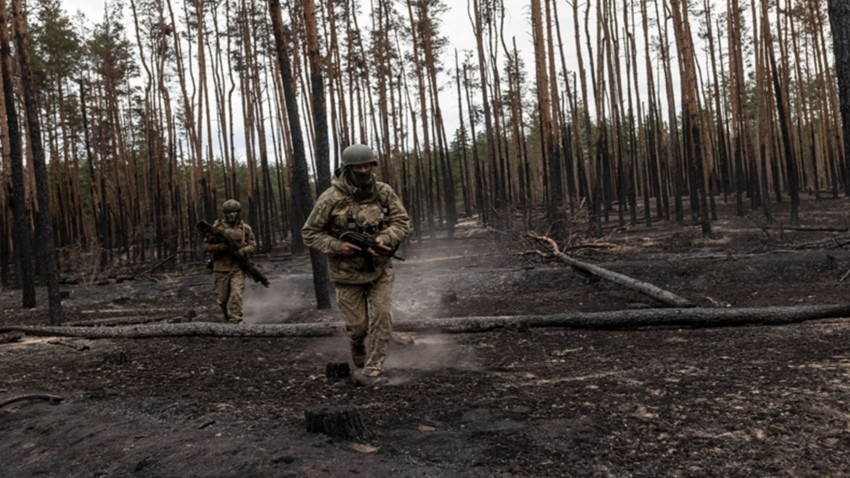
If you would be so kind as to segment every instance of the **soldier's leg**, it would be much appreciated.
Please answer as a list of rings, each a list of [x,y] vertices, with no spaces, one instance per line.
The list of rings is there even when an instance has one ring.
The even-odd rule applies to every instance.
[[[214,281],[213,288],[217,303],[221,310],[223,315],[223,322],[227,322],[228,315],[227,310],[228,299],[230,295],[230,289],[229,274],[224,272],[214,272]]]
[[[366,353],[364,345],[364,341],[368,331],[368,317],[365,290],[366,286],[362,285],[336,284],[336,290],[337,302],[340,312],[345,324],[345,332],[349,338],[353,362],[358,367],[364,367]]]
[[[237,324],[242,322],[243,314],[243,294],[245,286],[245,273],[240,270],[232,273],[229,282],[229,295],[227,303],[227,312],[228,322]]]
[[[374,282],[369,290],[368,299],[370,317],[369,326],[369,345],[363,374],[366,376],[377,377],[381,376],[383,372],[383,366],[391,338],[392,328],[392,298],[394,275],[392,268],[387,268],[384,273]]]

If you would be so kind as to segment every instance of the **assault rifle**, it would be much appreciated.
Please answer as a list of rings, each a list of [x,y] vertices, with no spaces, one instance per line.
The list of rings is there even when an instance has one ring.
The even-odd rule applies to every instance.
[[[250,258],[246,257],[240,259],[236,257],[235,252],[240,249],[239,244],[235,241],[227,236],[220,228],[215,227],[207,221],[203,220],[196,225],[196,229],[202,234],[206,235],[209,234],[213,236],[217,239],[226,244],[228,251],[235,259],[238,263],[241,269],[247,274],[256,282],[261,282],[265,287],[269,287],[269,280],[265,274],[253,263]]]
[[[404,262],[404,258],[396,254],[398,246],[393,248],[379,243],[359,233],[353,232],[344,232],[339,237],[340,240],[344,242],[348,242],[357,246],[362,250],[362,253],[370,257],[368,251],[371,250],[380,255],[389,256]]]

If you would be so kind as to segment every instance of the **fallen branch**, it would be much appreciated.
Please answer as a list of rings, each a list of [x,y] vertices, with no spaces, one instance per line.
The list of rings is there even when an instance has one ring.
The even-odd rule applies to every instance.
[[[668,291],[651,284],[595,265],[580,261],[560,251],[558,245],[553,239],[543,236],[531,235],[531,237],[550,244],[556,257],[576,268],[584,271],[596,276],[603,278],[650,297],[666,305],[674,307],[693,307],[695,304],[688,300]]]
[[[58,345],[68,347],[78,351],[83,351],[91,349],[87,344],[75,344],[63,342],[59,340],[52,340],[47,342],[52,345]]]
[[[181,251],[177,252],[167,257],[149,269],[137,275],[137,276],[142,275],[147,275],[153,273],[157,269],[168,262],[172,261]]]
[[[615,243],[605,242],[589,243],[585,242],[579,244],[573,245],[568,248],[569,250],[588,249],[612,249],[617,247]]]
[[[12,397],[1,402],[0,403],[0,409],[10,404],[21,401],[28,400],[43,400],[47,401],[51,404],[57,404],[63,400],[63,397],[58,396],[49,394],[26,394],[28,395],[23,395]]]
[[[716,327],[750,325],[782,325],[820,319],[850,317],[850,304],[739,308],[663,308],[543,315],[491,316],[436,318],[395,322],[394,329],[399,332],[420,331],[437,331],[447,333],[482,332],[522,324],[529,327],[556,327],[580,329],[636,329],[650,327]],[[78,337],[91,339],[106,338],[138,338],[211,336],[220,337],[318,337],[343,335],[343,323],[253,324],[234,324],[193,322],[184,323],[111,327],[86,327],[14,325],[0,326],[0,332],[17,331],[32,335]]]
[[[784,230],[799,232],[833,232],[844,233],[848,232],[848,228],[844,227],[816,227],[794,226],[779,226]]]
[[[792,247],[797,250],[804,249],[835,249],[842,248],[850,243],[850,239],[846,236],[836,237],[833,236],[826,239],[821,239],[816,241],[798,244],[788,247]]]

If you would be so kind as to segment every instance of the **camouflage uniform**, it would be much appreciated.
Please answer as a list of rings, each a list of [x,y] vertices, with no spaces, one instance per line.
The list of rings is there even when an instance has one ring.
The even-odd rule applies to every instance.
[[[238,258],[229,252],[227,245],[209,233],[205,238],[202,246],[204,251],[213,254],[212,265],[214,280],[214,291],[217,302],[224,315],[224,322],[235,323],[242,323],[243,309],[242,295],[245,287],[245,273],[239,265]],[[218,218],[212,226],[223,231],[225,235],[241,246],[238,253],[248,257],[255,251],[256,245],[254,234],[251,227],[239,219],[232,224]]]
[[[341,256],[343,242],[338,237],[346,231],[356,231],[374,240],[380,239],[385,246],[394,247],[401,243],[409,234],[409,218],[401,200],[388,184],[375,180],[374,174],[368,186],[360,187],[354,185],[344,169],[337,172],[330,187],[319,198],[302,229],[302,238],[309,247],[328,255],[330,277],[336,288],[337,303],[345,324],[356,366],[363,366],[363,377],[381,378],[392,329],[392,290],[394,278],[391,257],[360,254]],[[358,354],[363,353],[365,337],[369,337],[368,349],[365,353],[365,363],[359,363]]]

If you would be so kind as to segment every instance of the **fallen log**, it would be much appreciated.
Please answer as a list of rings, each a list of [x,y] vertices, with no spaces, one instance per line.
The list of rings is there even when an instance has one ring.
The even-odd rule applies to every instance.
[[[580,270],[613,282],[650,297],[666,305],[674,307],[694,307],[695,305],[690,301],[669,291],[660,288],[652,284],[591,264],[576,259],[560,251],[556,242],[551,238],[542,236],[530,235],[534,238],[549,243],[553,250],[553,254],[561,260]]]
[[[343,325],[339,323],[260,324],[227,324],[219,322],[199,322],[177,323],[140,324],[103,327],[5,325],[0,327],[0,333],[7,331],[18,331],[29,335],[77,337],[90,339],[115,338],[195,337],[317,337],[337,335],[342,332]]]
[[[455,317],[400,321],[394,323],[394,330],[399,332],[422,331],[433,331],[447,333],[462,333],[481,332],[520,325],[530,327],[553,327],[583,329],[637,329],[651,327],[719,327],[749,325],[782,325],[820,319],[850,317],[850,304],[737,308],[662,308],[541,315]],[[223,337],[323,337],[343,334],[342,322],[326,323],[271,324],[230,324],[207,322],[105,327],[88,327],[9,325],[0,326],[0,333],[18,331],[29,335],[78,337],[91,339],[106,338],[138,338],[212,336]]]
[[[481,332],[520,325],[531,327],[550,327],[605,330],[610,329],[637,329],[653,327],[723,327],[747,325],[783,325],[821,319],[850,317],[850,304],[837,304],[793,307],[789,306],[742,308],[659,308],[564,314],[449,318],[395,323],[394,330],[401,332],[428,329],[435,329],[445,333],[458,333]]]
[[[174,321],[182,321],[186,320],[186,315],[169,314],[171,315],[149,315],[121,316],[83,321],[66,322],[64,325],[78,327],[91,327],[108,326],[127,325]]]

